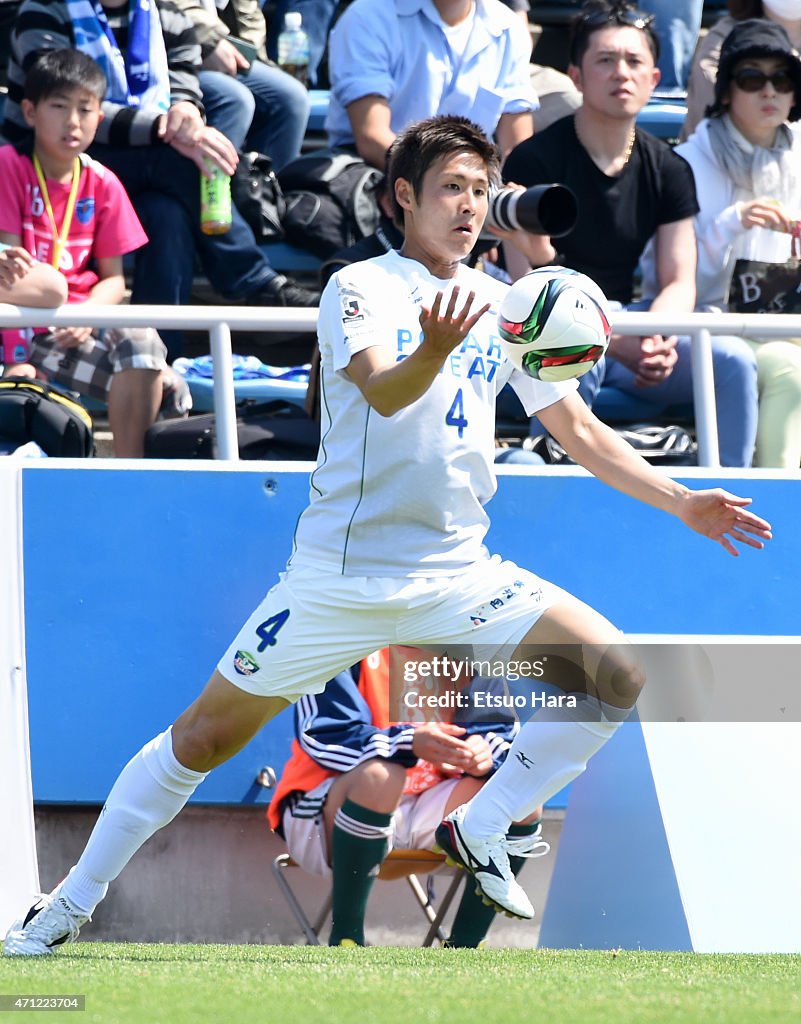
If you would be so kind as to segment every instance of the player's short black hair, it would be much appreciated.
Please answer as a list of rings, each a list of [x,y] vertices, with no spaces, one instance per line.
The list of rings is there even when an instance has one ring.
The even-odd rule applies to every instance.
[[[569,64],[579,67],[589,46],[592,35],[602,29],[610,27],[632,27],[641,31],[645,37],[655,64],[659,57],[659,41],[653,26],[654,14],[638,9],[630,0],[586,0],[579,13],[571,20],[569,44]]]
[[[390,147],[387,160],[387,179],[394,215],[399,224],[403,225],[403,210],[395,197],[395,182],[399,179],[408,180],[416,197],[420,193],[424,175],[439,158],[459,152],[473,153],[486,164],[489,185],[497,185],[500,177],[500,159],[498,149],[478,125],[464,117],[455,115],[440,115],[415,122],[397,136]]]
[[[106,94],[106,77],[100,66],[91,58],[80,51],[73,49],[59,49],[46,51],[39,55],[29,69],[26,75],[23,94],[24,98],[35,104],[56,93],[80,88],[94,94],[100,102]]]

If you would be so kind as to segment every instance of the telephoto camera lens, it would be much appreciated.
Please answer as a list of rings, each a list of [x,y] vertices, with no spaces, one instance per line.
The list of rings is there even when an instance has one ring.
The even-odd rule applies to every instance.
[[[490,195],[489,208],[485,226],[508,230],[523,229],[531,233],[559,237],[572,231],[577,221],[578,211],[576,196],[567,186],[559,184],[537,185],[524,190],[507,186],[501,188]]]

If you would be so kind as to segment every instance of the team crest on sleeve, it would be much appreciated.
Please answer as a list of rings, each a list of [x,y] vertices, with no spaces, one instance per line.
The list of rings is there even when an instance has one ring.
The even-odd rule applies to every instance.
[[[363,320],[363,314],[358,299],[354,297],[350,297],[344,305],[343,310],[343,322],[346,323]]]
[[[342,323],[346,326],[362,322],[365,315],[365,304],[363,296],[358,292],[350,288],[341,288],[339,293],[342,315]]]

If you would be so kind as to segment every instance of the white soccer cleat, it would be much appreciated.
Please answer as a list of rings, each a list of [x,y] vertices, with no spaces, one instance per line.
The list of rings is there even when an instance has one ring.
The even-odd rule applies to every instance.
[[[14,923],[6,936],[3,948],[4,956],[42,956],[52,954],[57,947],[63,943],[75,941],[82,926],[91,918],[75,910],[59,892],[59,886],[51,895],[43,894],[30,909],[25,917]]]
[[[464,831],[463,820],[467,809],[462,805],[447,816],[436,830],[436,841],[449,862],[461,867],[474,876],[480,893],[490,905],[510,916],[528,920],[534,917],[534,910],[525,892],[512,874],[507,849],[507,840],[502,836],[486,840],[471,836]],[[514,850],[515,855],[521,855],[518,850]]]
[[[504,840],[505,849],[510,856],[526,858],[537,858],[545,856],[550,852],[550,844],[542,836],[542,826],[539,822],[535,831],[527,835],[513,836],[507,835]]]

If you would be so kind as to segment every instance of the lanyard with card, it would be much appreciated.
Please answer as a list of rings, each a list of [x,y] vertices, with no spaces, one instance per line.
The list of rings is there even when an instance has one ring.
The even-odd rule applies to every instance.
[[[42,200],[51,225],[53,236],[53,247],[51,259],[51,264],[55,269],[59,269],[61,255],[68,237],[76,203],[81,173],[81,163],[78,157],[74,158],[71,188],[63,218],[60,233],[57,226],[44,174],[38,157],[34,153],[33,162],[39,184]]]

